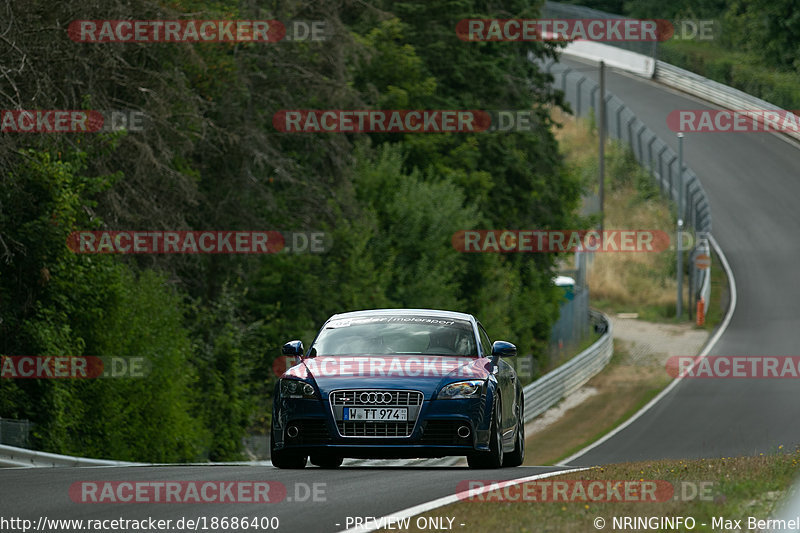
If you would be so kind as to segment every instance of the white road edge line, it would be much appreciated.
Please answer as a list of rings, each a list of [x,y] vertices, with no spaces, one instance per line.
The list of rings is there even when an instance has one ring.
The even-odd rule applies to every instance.
[[[730,290],[730,305],[721,325],[699,355],[697,361],[706,357],[726,330],[731,320],[737,304],[737,292],[735,278],[724,253],[712,235],[708,233],[708,238],[719,258],[728,277]],[[622,424],[596,441],[560,462],[555,466],[569,466],[568,463],[576,459],[610,439],[630,425],[643,415],[678,385],[684,377],[676,377],[665,389]]]
[[[370,533],[384,527],[390,517],[394,520],[410,517],[465,499],[469,496],[479,495],[497,489],[499,485],[489,484],[480,488],[461,492],[417,505],[373,520],[374,526],[360,526],[341,531],[338,533]],[[502,487],[520,484],[530,481],[552,477],[559,475],[587,470],[591,467],[581,467],[564,470],[561,470],[514,479],[502,481]]]

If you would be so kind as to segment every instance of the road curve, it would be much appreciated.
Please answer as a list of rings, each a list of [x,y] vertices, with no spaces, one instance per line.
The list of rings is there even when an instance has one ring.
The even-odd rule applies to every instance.
[[[315,468],[293,471],[256,466],[181,466],[157,467],[35,469],[0,469],[0,517],[68,519],[140,519],[150,517],[159,519],[278,516],[281,531],[331,532],[345,529],[347,516],[382,516],[454,493],[460,480],[471,479],[512,479],[557,470],[552,467],[524,467],[494,471],[474,471],[463,468],[344,468],[334,471]],[[709,196],[714,220],[714,235],[727,256],[737,280],[739,302],[728,329],[710,353],[714,355],[793,355],[800,327],[800,286],[793,278],[800,261],[800,246],[793,239],[800,229],[796,203],[800,195],[800,149],[771,134],[687,134],[685,146],[685,162],[695,170]],[[571,461],[570,465],[586,465],[643,459],[727,456],[763,452],[800,442],[800,382],[796,380],[684,380],[643,416],[595,449]],[[283,501],[267,504],[232,503],[202,504],[104,504],[76,503],[69,498],[69,486],[78,481],[277,481],[286,486],[289,499],[322,482],[322,502]],[[674,109],[708,108],[705,104],[645,80],[611,72],[607,76],[608,90],[618,95],[649,127],[675,148],[675,135],[666,126],[666,115]]]
[[[726,256],[736,279],[738,302],[729,326],[708,354],[731,356],[800,355],[800,283],[796,282],[800,258],[798,202],[800,192],[800,146],[770,133],[687,133],[684,139],[685,163],[695,171],[710,199],[713,221],[713,234]],[[800,379],[684,379],[648,412],[608,440],[568,463],[575,466],[650,459],[732,456],[768,452],[783,444],[788,448],[800,443]],[[674,109],[713,109],[711,105],[648,80],[612,71],[606,76],[607,90],[618,96],[646,124],[677,152],[677,135],[667,128],[666,117]],[[586,69],[590,64],[564,58],[563,63],[582,70],[589,78],[597,79],[596,69]]]

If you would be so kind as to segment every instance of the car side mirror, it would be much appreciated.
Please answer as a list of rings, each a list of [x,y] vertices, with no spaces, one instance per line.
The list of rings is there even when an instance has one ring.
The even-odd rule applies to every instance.
[[[302,357],[304,353],[304,349],[302,341],[298,340],[294,340],[284,344],[282,347],[282,354],[288,356]]]
[[[500,340],[494,342],[492,346],[492,350],[491,355],[494,357],[512,357],[517,355],[517,349],[515,345],[509,342]]]

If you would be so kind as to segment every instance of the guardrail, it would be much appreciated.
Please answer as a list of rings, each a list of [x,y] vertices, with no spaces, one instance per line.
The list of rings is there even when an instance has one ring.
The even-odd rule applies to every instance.
[[[775,105],[731,87],[662,61],[656,61],[654,79],[679,90],[732,110],[753,110],[774,111],[782,114],[788,112]],[[800,141],[800,132],[792,131],[781,131],[785,134]],[[754,119],[764,124],[765,117],[758,115],[752,115]],[[796,122],[800,122],[795,113]]]
[[[568,43],[561,53],[565,55],[572,55],[598,62],[602,60],[607,66],[621,69],[648,78],[653,78],[657,62],[649,56],[599,42],[577,40]]]
[[[630,20],[630,17],[609,13],[583,6],[570,4],[565,4],[547,0],[544,4],[541,10],[541,18],[546,19],[626,19]],[[625,50],[649,57],[654,58],[657,52],[657,47],[658,43],[653,41],[628,41],[621,40],[604,42],[604,44],[612,46],[615,48]]]
[[[0,466],[11,467],[51,467],[74,466],[127,466],[143,464],[120,461],[83,458],[56,454],[4,445],[0,445]]]
[[[656,65],[657,42],[637,41],[606,41],[577,40],[567,43],[562,53],[566,55],[573,55],[594,61],[602,60],[609,66],[619,68],[649,78],[653,77]],[[608,13],[583,6],[546,1],[541,11],[541,18],[548,19],[631,19],[622,16]],[[546,33],[542,34],[546,38],[551,36]]]
[[[605,329],[600,338],[588,348],[561,366],[546,374],[523,389],[525,404],[524,418],[526,423],[544,412],[565,397],[578,389],[605,367],[613,353],[613,335],[611,323],[605,315],[596,311],[590,311],[592,318]]]

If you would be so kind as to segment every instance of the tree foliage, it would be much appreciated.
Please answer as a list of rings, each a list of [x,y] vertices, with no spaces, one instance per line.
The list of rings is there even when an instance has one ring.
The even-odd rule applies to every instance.
[[[129,109],[147,113],[145,130],[119,133],[47,135],[5,134],[0,140],[0,336],[1,355],[115,355],[147,357],[154,367],[143,380],[29,381],[0,380],[0,417],[28,417],[36,423],[35,444],[48,450],[136,460],[239,459],[243,435],[266,428],[274,374],[272,364],[283,341],[298,337],[309,342],[322,321],[335,312],[378,307],[432,307],[476,313],[493,335],[515,341],[523,352],[542,357],[558,308],[551,281],[556,257],[546,255],[459,254],[450,243],[454,231],[475,228],[573,228],[581,184],[563,168],[547,110],[563,101],[527,56],[554,57],[555,47],[541,43],[467,43],[456,38],[455,25],[462,17],[534,17],[541,4],[514,0],[497,4],[468,0],[349,3],[304,1],[258,4],[230,0],[206,1],[98,0],[69,4],[35,0],[11,4],[2,49],[0,100],[4,109]],[[328,233],[333,245],[326,254],[77,256],[66,247],[66,236],[75,229],[154,230],[223,229],[319,230]],[[272,125],[273,114],[282,109],[488,109],[533,110],[537,127],[528,132],[359,135],[280,133]],[[331,37],[327,42],[107,44],[76,43],[67,39],[66,24],[76,19],[324,19]]]

